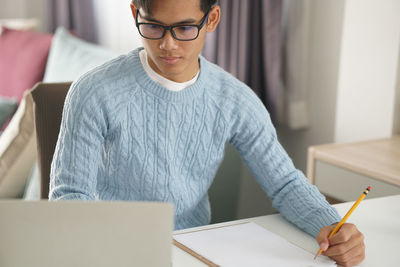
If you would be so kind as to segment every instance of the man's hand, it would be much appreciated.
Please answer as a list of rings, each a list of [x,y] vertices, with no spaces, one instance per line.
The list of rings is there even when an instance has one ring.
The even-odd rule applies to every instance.
[[[322,254],[329,257],[334,260],[340,265],[345,267],[357,265],[363,261],[365,257],[365,251],[364,238],[363,234],[359,231],[355,225],[348,223],[344,223],[341,227],[338,232],[328,239],[330,232],[335,228],[336,224],[330,226],[322,227],[316,239],[317,241],[323,251]]]

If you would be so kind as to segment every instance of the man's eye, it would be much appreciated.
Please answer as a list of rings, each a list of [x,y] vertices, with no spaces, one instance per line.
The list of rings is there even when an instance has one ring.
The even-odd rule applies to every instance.
[[[158,29],[163,28],[161,26],[154,24],[148,24],[147,23],[146,28],[151,29]]]
[[[184,32],[193,31],[193,28],[195,27],[191,26],[180,26],[175,29],[181,32]]]

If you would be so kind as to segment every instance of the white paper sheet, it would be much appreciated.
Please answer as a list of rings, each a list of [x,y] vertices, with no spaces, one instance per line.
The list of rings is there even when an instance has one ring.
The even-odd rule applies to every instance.
[[[337,266],[335,262],[326,257],[320,256],[315,260],[313,254],[303,249],[298,247],[281,237],[254,223],[247,223],[236,225],[175,235],[174,239],[204,257],[216,264],[223,267],[254,267],[263,266],[286,267],[328,267]]]

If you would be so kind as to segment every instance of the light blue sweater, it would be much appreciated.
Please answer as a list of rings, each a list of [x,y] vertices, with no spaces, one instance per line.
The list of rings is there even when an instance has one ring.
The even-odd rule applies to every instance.
[[[210,206],[207,192],[223,158],[225,145],[229,142],[234,145],[277,210],[290,221],[315,237],[321,228],[340,220],[339,216],[318,191],[293,164],[279,142],[267,111],[259,99],[250,88],[217,66],[200,57],[200,76],[195,84],[179,92],[169,91],[147,77],[139,58],[137,49],[91,71],[75,82],[67,95],[59,137],[52,164],[49,200],[111,200],[134,201],[158,201],[174,203],[175,209],[175,229],[179,229],[203,225],[210,222]]]

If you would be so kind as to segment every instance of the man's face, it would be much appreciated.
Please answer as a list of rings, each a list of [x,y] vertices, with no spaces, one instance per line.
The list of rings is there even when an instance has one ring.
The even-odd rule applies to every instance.
[[[215,26],[210,28],[207,21],[200,31],[197,39],[190,41],[181,41],[174,39],[170,31],[167,31],[165,35],[162,39],[154,40],[142,38],[143,45],[147,52],[149,64],[156,72],[164,77],[173,81],[180,82],[188,81],[195,76],[199,69],[198,57],[203,47],[207,31],[215,30]],[[164,25],[191,24],[199,25],[205,14],[200,7],[200,0],[153,0],[151,6],[151,14],[146,13],[144,9],[139,9],[138,22],[156,23]],[[132,5],[132,13],[136,13]],[[218,12],[218,20],[219,18],[219,10]]]

